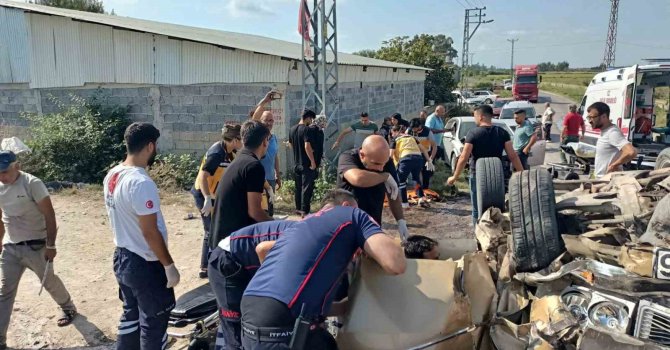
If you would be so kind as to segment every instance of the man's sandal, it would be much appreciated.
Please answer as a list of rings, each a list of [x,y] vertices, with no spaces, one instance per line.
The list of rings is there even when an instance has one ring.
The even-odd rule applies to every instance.
[[[72,323],[73,320],[77,314],[77,311],[71,310],[66,310],[68,311],[63,311],[61,317],[57,320],[57,324],[59,327],[63,327],[68,325]]]

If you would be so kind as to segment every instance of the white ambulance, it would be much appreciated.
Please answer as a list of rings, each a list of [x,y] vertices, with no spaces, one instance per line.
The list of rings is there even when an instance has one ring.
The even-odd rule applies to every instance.
[[[587,117],[588,113],[588,106],[596,102],[605,102],[610,108],[610,119],[636,147],[640,156],[637,161],[638,165],[646,167],[653,167],[656,158],[661,151],[670,146],[670,129],[667,125],[668,115],[656,115],[660,111],[655,107],[656,103],[654,93],[656,88],[670,86],[670,61],[666,64],[636,65],[630,67],[612,70],[596,74],[589,85],[579,107],[579,112],[585,120],[587,142],[594,144],[600,134],[599,130],[591,128]]]

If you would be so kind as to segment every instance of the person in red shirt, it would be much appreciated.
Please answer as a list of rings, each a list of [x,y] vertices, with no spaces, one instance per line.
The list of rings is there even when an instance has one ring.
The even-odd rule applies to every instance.
[[[561,134],[561,145],[565,145],[572,142],[578,142],[584,139],[585,128],[585,124],[583,118],[577,112],[577,106],[573,104],[569,106],[569,113],[564,117],[563,122],[563,128]],[[561,151],[561,158],[564,163],[568,162],[567,161],[565,154]],[[581,137],[579,132],[581,127]]]

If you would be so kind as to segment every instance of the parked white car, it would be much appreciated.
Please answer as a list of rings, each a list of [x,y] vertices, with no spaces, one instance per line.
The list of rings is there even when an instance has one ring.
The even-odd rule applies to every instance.
[[[490,91],[482,90],[478,91],[474,91],[474,92],[470,98],[466,99],[466,103],[476,105],[483,104],[491,104],[497,99],[497,95]]]
[[[443,134],[443,143],[445,150],[445,155],[453,173],[455,169],[458,159],[463,150],[465,138],[469,131],[476,127],[474,117],[464,116],[450,118],[445,125],[445,129],[451,130]],[[544,164],[546,142],[543,140],[538,140],[531,148],[531,153],[528,162],[531,167]],[[497,119],[493,119],[493,124],[506,130],[512,138],[514,131],[504,122]]]
[[[451,92],[456,98],[457,102],[465,104],[475,105],[486,104],[490,104],[497,99],[497,95],[492,93],[491,91],[482,90],[471,92],[467,91],[455,90]]]
[[[539,124],[541,121],[536,114],[536,111],[532,103],[525,101],[514,101],[506,103],[502,108],[498,120],[502,121],[505,124],[513,131],[516,129],[517,125],[514,119],[514,112],[517,110],[522,109],[526,111],[526,116],[528,120],[535,124]]]

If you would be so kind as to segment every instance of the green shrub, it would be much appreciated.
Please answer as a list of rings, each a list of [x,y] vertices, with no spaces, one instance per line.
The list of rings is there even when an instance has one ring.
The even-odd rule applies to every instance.
[[[152,178],[159,188],[172,191],[187,190],[192,187],[196,178],[199,169],[200,159],[194,154],[182,154],[180,155],[168,153],[169,154],[158,154],[156,161],[149,170],[149,174]]]
[[[456,105],[449,108],[447,112],[448,117],[465,116],[472,116],[473,114],[473,108],[470,106],[462,104],[458,105]]]
[[[125,152],[123,141],[123,134],[130,121],[127,117],[128,106],[109,105],[107,98],[100,89],[89,101],[74,95],[70,96],[71,103],[67,105],[52,97],[52,101],[62,109],[59,113],[42,115],[22,114],[30,123],[29,131],[31,139],[27,141],[33,152],[23,160],[25,170],[47,181],[66,181],[90,183],[100,183],[111,165],[123,159]]]

